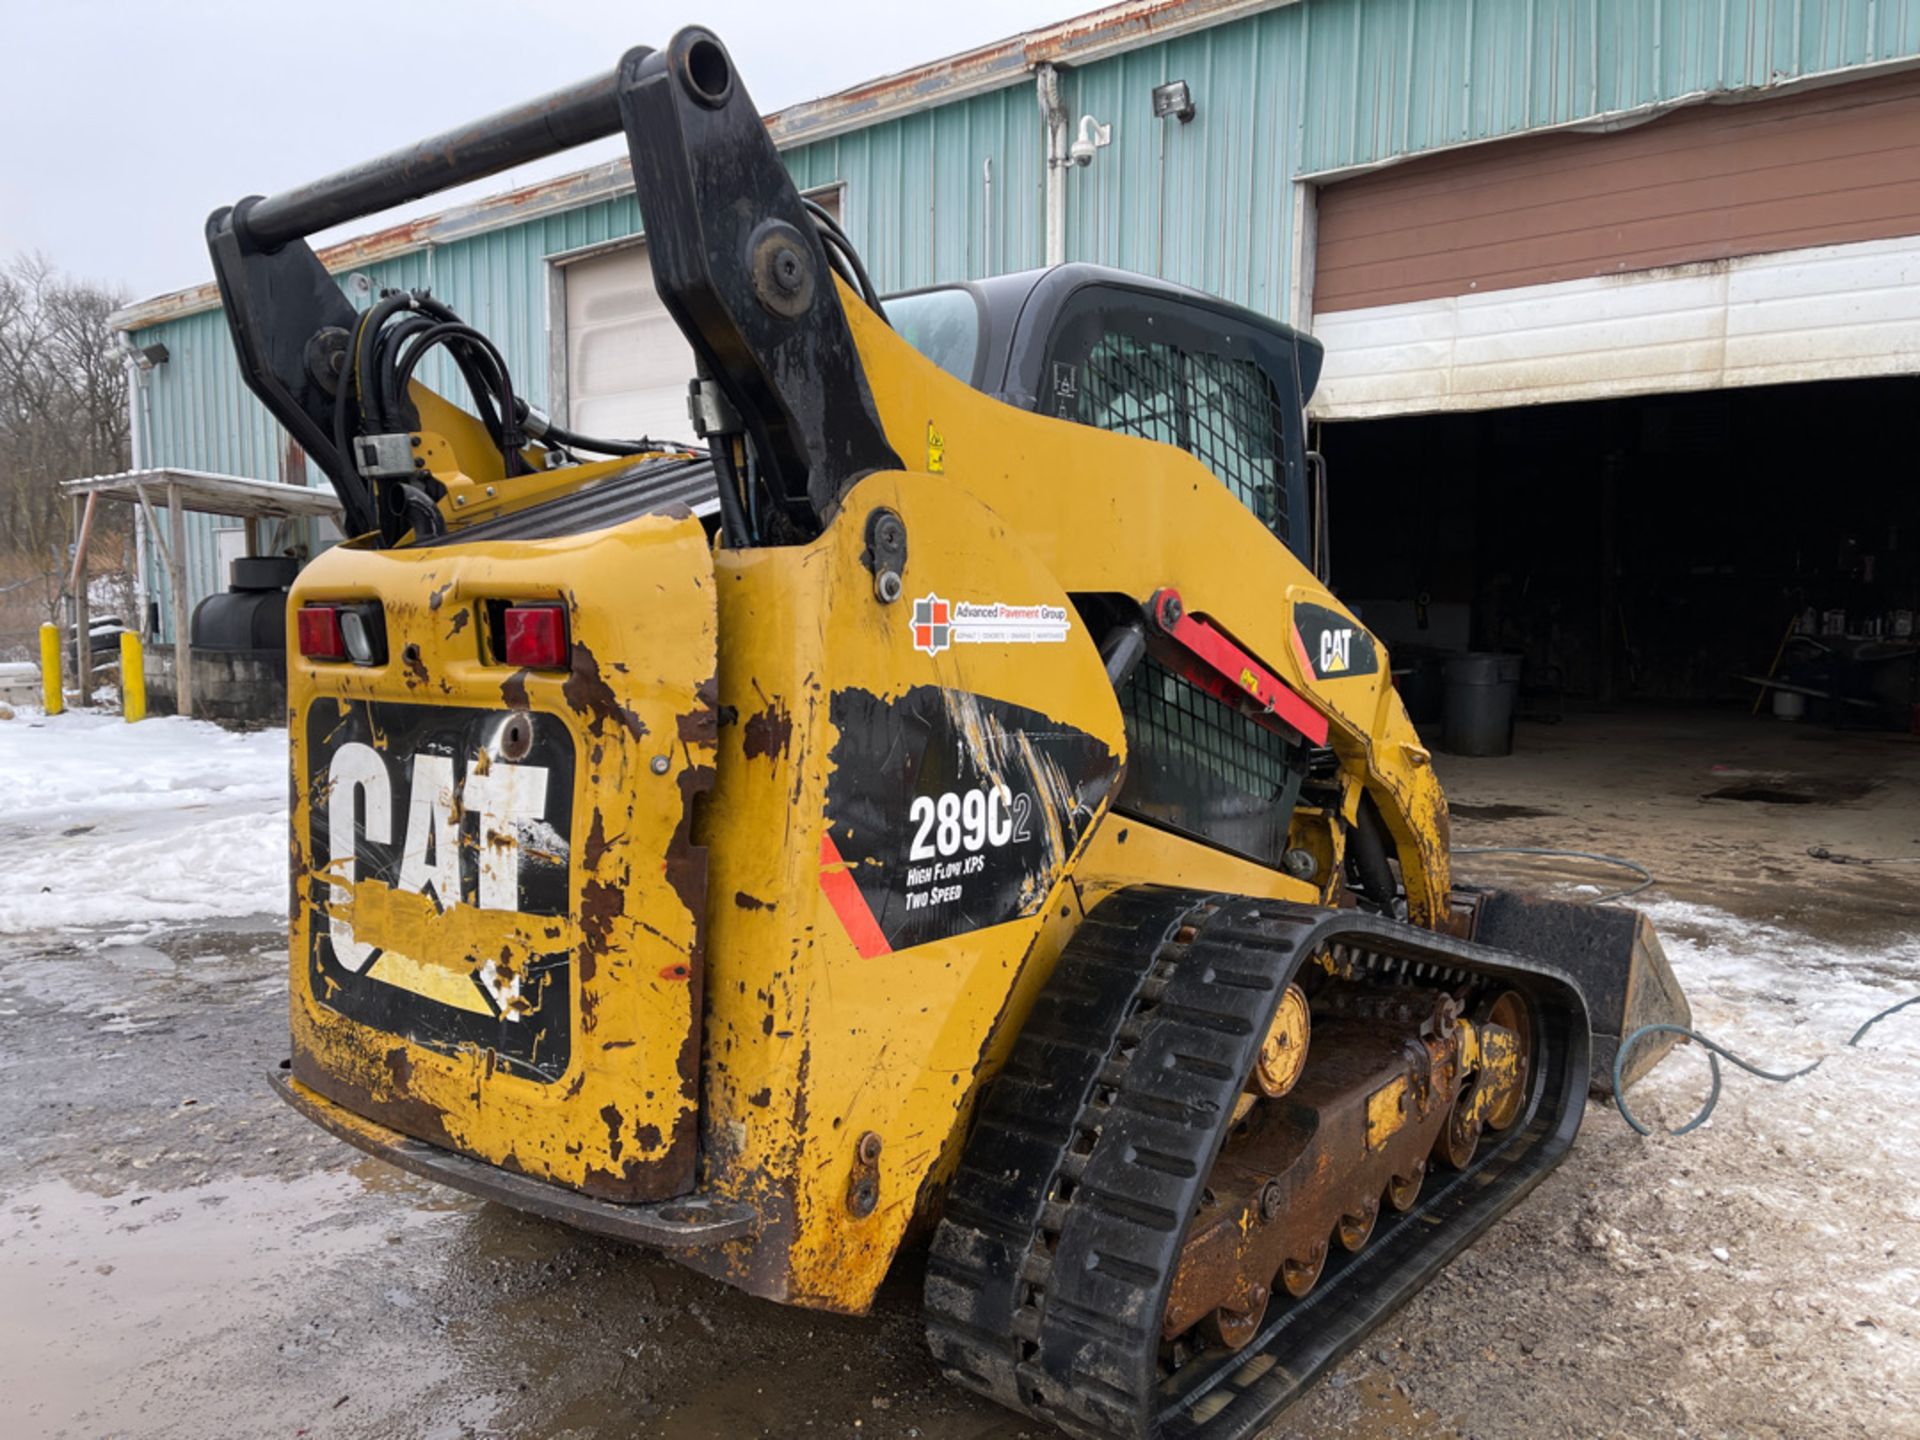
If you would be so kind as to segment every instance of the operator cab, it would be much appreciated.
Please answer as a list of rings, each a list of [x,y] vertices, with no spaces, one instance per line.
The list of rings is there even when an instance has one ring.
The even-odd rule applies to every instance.
[[[882,302],[899,336],[957,379],[1018,408],[1176,446],[1192,454],[1310,568],[1324,561],[1324,497],[1316,483],[1311,507],[1303,409],[1321,370],[1322,346],[1292,328],[1182,286],[1104,267],[1076,264],[900,294]],[[1131,758],[1115,810],[1271,867],[1280,866],[1311,753],[1151,656],[1132,670],[1118,688]],[[1107,614],[1105,597],[1075,597],[1097,633],[1125,619],[1125,606]]]
[[[1177,284],[1105,267],[1078,263],[902,293],[884,300],[886,316],[903,338],[953,377],[1018,408],[1178,446],[1196,457],[1307,564],[1315,565],[1303,412],[1320,372],[1323,349],[1314,339],[1267,317]]]

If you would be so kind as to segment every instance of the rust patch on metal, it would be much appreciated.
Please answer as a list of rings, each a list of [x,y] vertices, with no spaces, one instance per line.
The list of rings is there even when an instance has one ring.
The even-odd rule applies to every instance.
[[[744,724],[742,739],[744,756],[749,759],[765,756],[770,759],[785,754],[791,738],[792,722],[789,713],[776,702],[771,702],[765,709],[749,717]]]
[[[609,1102],[599,1113],[608,1130],[608,1146],[610,1159],[617,1164],[624,1148],[624,1140],[621,1132],[624,1118],[617,1105]]]
[[[450,591],[453,583],[449,581],[437,587],[428,596],[428,607],[431,612],[437,612],[441,607],[445,597]]]
[[[431,679],[418,644],[408,644],[403,651],[403,666],[410,677],[420,683],[426,683]]]
[[[396,1089],[404,1090],[408,1088],[411,1082],[413,1067],[412,1062],[404,1046],[396,1046],[386,1051],[383,1062]]]
[[[771,1100],[771,1092],[770,1087],[763,1087],[747,1097],[748,1103],[760,1108],[766,1108],[770,1106]]]
[[[765,901],[743,891],[737,891],[734,898],[734,902],[737,907],[746,911],[769,911],[776,908],[775,902]]]
[[[677,717],[677,731],[679,739],[686,744],[713,744],[717,742],[719,719],[717,679],[710,679],[697,688],[696,697],[699,703],[695,708]]]
[[[635,1142],[642,1150],[653,1151],[661,1148],[664,1138],[658,1127],[652,1124],[642,1124],[635,1128]]]
[[[667,880],[695,921],[696,939],[691,951],[696,960],[700,957],[706,906],[707,855],[705,847],[692,844],[693,815],[698,798],[711,790],[715,782],[715,772],[712,766],[693,766],[682,771],[677,779],[682,795],[682,813],[668,844],[664,868]]]
[[[471,618],[471,613],[469,609],[463,607],[454,614],[446,638],[450,640],[456,637],[465,629]]]
[[[405,1094],[393,1095],[378,1093],[368,1085],[334,1072],[297,1046],[292,1057],[291,1074],[303,1084],[334,1103],[362,1117],[421,1140],[452,1150],[461,1149],[448,1131],[441,1112],[426,1102]]]
[[[588,880],[583,884],[578,916],[582,937],[581,952],[583,956],[590,952],[595,955],[605,953],[609,946],[613,922],[624,913],[625,893],[621,886],[610,884],[596,878]]]
[[[632,710],[622,705],[601,672],[597,659],[583,643],[575,641],[572,647],[570,672],[562,687],[563,697],[572,709],[588,718],[588,731],[597,738],[607,723],[612,722],[626,729],[635,741],[647,735],[647,726]]]
[[[502,700],[508,708],[523,711],[531,709],[526,687],[527,671],[522,669],[505,679],[501,685]]]

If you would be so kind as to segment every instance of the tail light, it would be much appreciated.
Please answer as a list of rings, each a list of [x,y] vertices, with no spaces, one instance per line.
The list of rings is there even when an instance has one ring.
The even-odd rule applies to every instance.
[[[297,612],[297,630],[300,655],[308,659],[326,661],[349,660],[358,665],[369,666],[383,663],[386,657],[383,610],[378,601],[350,604],[312,604],[304,606]]]
[[[501,613],[501,654],[506,663],[519,668],[546,669],[567,668],[570,656],[569,633],[566,609],[561,605],[552,603],[534,604],[508,603]]]
[[[299,652],[306,659],[337,661],[347,658],[341,626],[339,607],[328,605],[307,605],[298,610],[297,621]]]

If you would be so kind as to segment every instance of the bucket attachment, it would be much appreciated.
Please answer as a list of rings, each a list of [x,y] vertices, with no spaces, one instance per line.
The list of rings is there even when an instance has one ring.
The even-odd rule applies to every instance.
[[[1613,1094],[1613,1065],[1623,1038],[1645,1024],[1691,1025],[1691,1010],[1649,919],[1632,909],[1554,900],[1510,891],[1487,891],[1476,894],[1473,939],[1478,943],[1551,963],[1566,972],[1586,999],[1592,1032],[1590,1091],[1605,1098]],[[1666,1032],[1636,1046],[1622,1079],[1629,1086],[1650,1071],[1679,1040]]]

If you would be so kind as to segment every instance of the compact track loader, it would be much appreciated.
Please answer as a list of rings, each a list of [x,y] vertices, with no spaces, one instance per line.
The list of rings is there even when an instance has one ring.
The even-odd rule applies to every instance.
[[[1246,1436],[1532,1187],[1564,1154],[1624,1032],[1686,1011],[1651,929],[1635,914],[1461,888],[1451,881],[1446,800],[1392,685],[1385,650],[1325,586],[1325,492],[1302,425],[1322,353],[1309,337],[1198,292],[1080,265],[879,300],[843,232],[798,195],[720,41],[693,28],[602,78],[301,189],[216,212],[207,236],[245,379],[338,490],[353,539],[320,555],[298,579],[290,624],[292,1062],[274,1081],[295,1108],[362,1149],[454,1187],[662,1250],[760,1297],[858,1313],[912,1231],[931,1229],[924,1304],[931,1349],[954,1378],[1076,1436]],[[694,350],[689,443],[580,436],[524,403],[496,346],[426,291],[389,292],[356,311],[304,241],[314,231],[624,129],[657,292]]]

